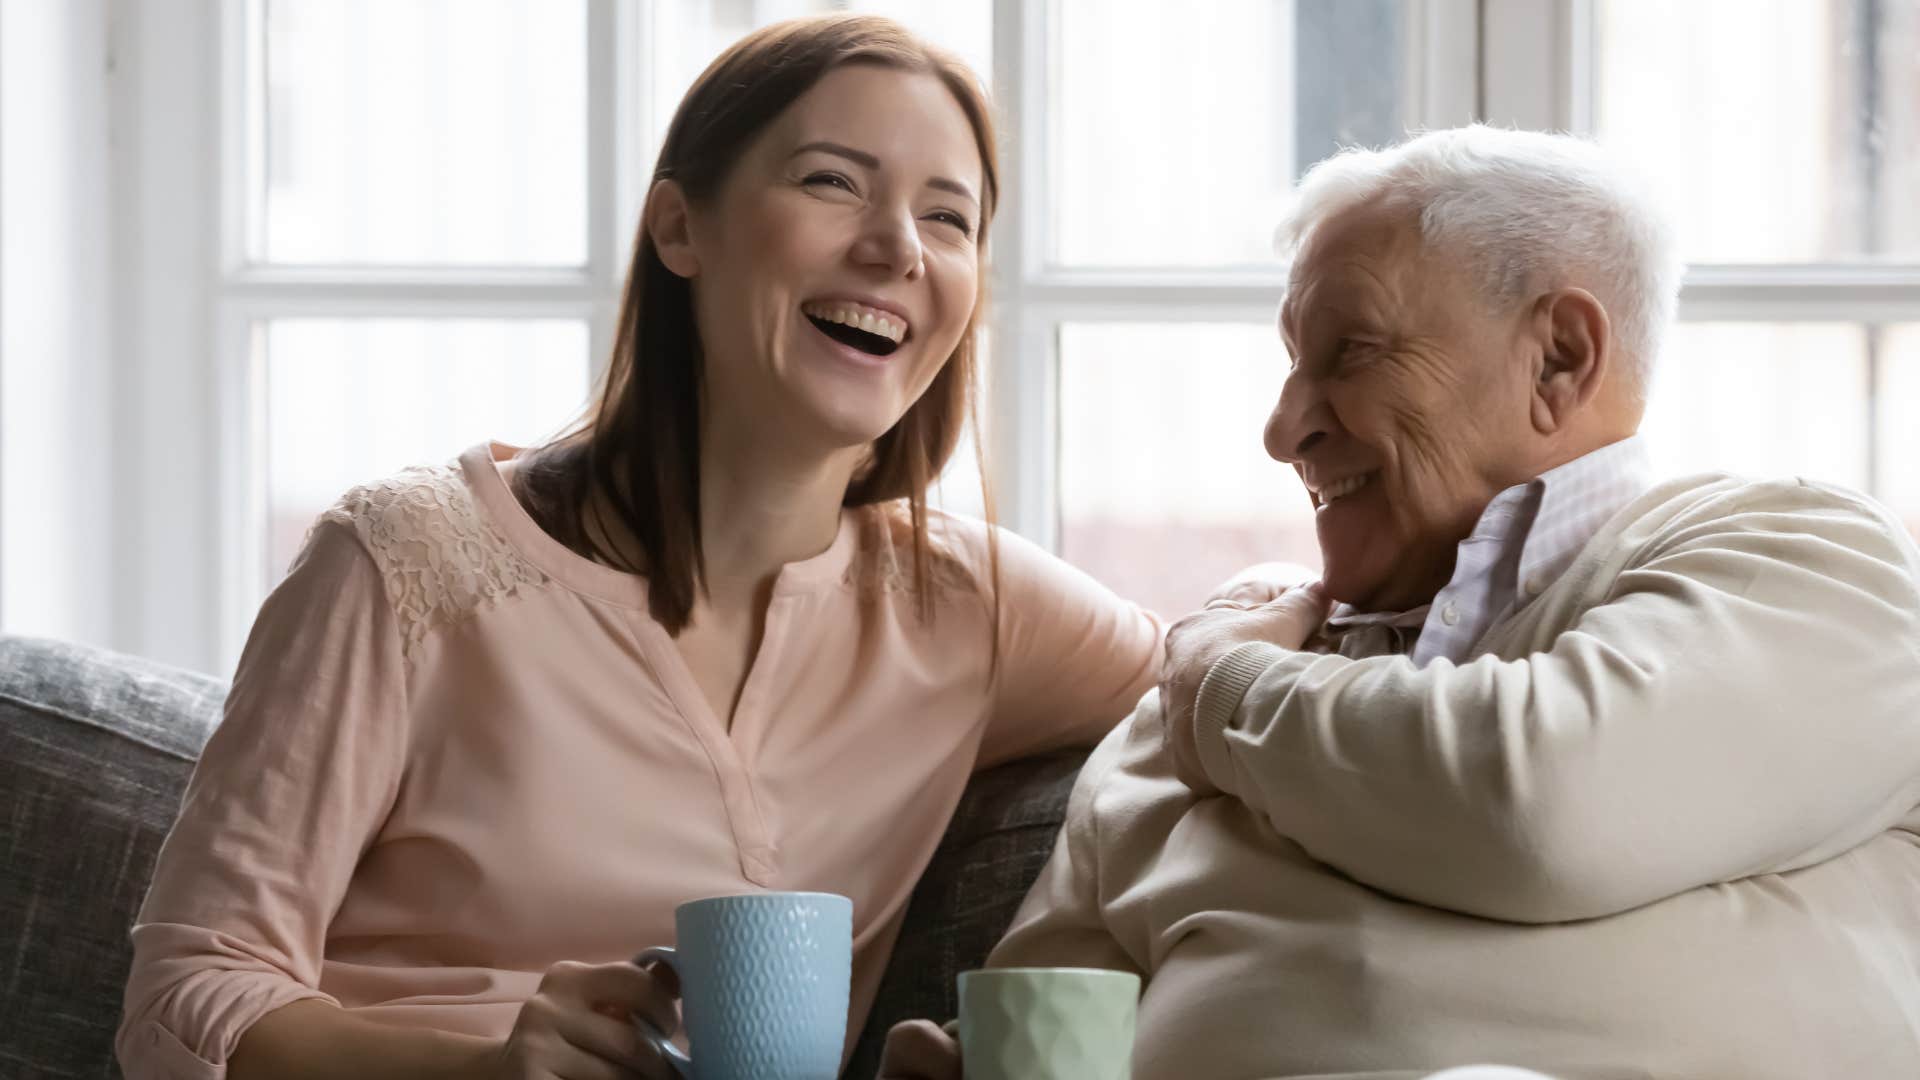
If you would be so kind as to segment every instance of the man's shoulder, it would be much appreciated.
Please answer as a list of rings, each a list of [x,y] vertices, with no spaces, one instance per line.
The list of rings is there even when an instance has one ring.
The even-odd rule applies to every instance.
[[[1752,477],[1720,472],[1677,477],[1656,484],[1619,513],[1620,538],[1626,545],[1654,549],[1718,533],[1784,533],[1828,538],[1851,547],[1865,547],[1885,555],[1900,554],[1920,568],[1920,556],[1906,527],[1889,508],[1866,494],[1839,484],[1798,476]]]

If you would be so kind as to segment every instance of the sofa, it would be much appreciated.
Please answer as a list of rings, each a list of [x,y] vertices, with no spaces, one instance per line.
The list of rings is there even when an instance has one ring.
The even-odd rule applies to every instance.
[[[120,1076],[111,1047],[130,959],[128,932],[197,755],[219,718],[226,686],[216,679],[141,659],[51,640],[0,636],[0,955],[0,1078],[107,1078]],[[1004,929],[1052,847],[1083,752],[1017,761],[976,775],[916,891],[871,1014],[844,1075],[865,1080],[876,1073],[885,1032],[896,1021],[917,1016],[944,1021],[956,1015],[955,974],[978,965]]]

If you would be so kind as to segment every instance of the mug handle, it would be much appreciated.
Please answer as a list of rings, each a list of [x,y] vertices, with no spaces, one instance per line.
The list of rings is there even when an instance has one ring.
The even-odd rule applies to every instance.
[[[655,1049],[682,1080],[694,1080],[695,1075],[692,1060],[666,1037],[652,1021],[644,1016],[635,1013],[634,1018],[641,1038]],[[681,975],[676,950],[670,947],[653,947],[640,952],[632,961],[636,966],[643,967],[657,961],[672,970],[677,978]]]

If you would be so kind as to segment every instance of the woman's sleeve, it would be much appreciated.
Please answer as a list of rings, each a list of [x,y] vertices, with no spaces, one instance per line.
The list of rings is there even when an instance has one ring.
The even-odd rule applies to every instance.
[[[991,716],[980,750],[980,767],[1058,748],[1093,745],[1118,723],[1159,679],[1165,630],[1159,619],[1135,604],[1122,599],[1084,573],[1016,535],[999,532],[1000,602],[996,632],[998,651]]]
[[[284,581],[265,601],[246,644],[220,723],[198,762],[132,932],[134,956],[116,1048],[128,1080],[218,1078],[243,1033],[262,1016],[300,999],[334,1000],[317,990],[325,935],[358,862],[394,803],[406,746],[406,704],[401,639],[378,569],[350,526],[323,520]]]

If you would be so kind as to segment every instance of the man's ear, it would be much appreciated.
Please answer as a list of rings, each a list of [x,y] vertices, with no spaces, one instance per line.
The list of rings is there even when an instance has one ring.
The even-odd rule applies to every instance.
[[[655,183],[648,195],[643,212],[644,226],[663,264],[675,275],[690,279],[698,276],[700,265],[691,233],[691,207],[684,190],[674,179],[664,179]]]
[[[1561,431],[1600,390],[1613,359],[1610,320],[1602,304],[1591,293],[1579,288],[1561,288],[1546,294],[1536,302],[1534,323],[1541,340],[1542,354],[1532,398],[1532,419],[1534,427],[1543,434]]]

